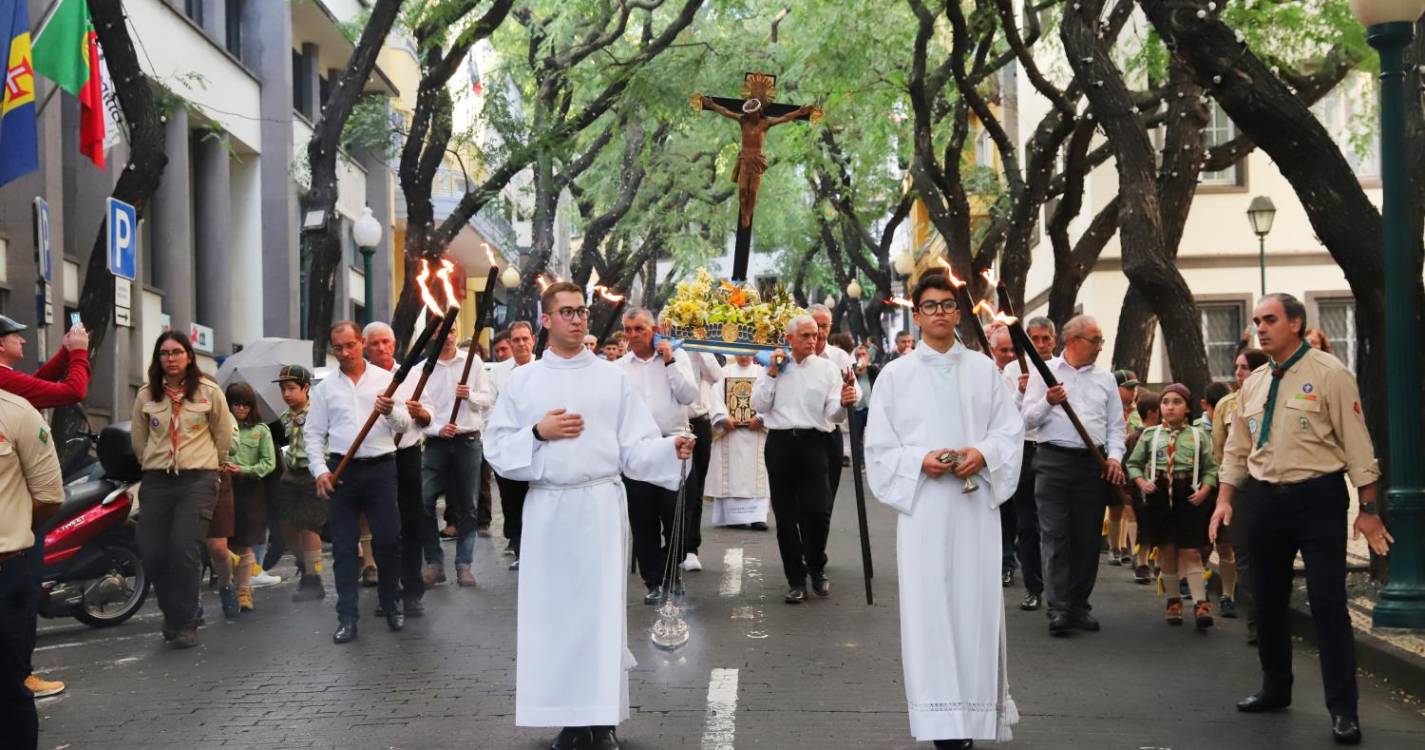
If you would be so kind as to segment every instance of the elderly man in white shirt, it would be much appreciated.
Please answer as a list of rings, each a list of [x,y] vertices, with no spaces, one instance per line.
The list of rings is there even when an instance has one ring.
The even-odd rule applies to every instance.
[[[337,592],[338,627],[333,636],[334,643],[347,643],[357,637],[358,599],[358,516],[364,513],[373,536],[373,552],[379,569],[400,571],[400,519],[397,505],[396,438],[410,424],[406,408],[384,394],[394,375],[367,362],[363,355],[364,340],[356,324],[344,320],[331,327],[330,346],[340,368],[311,390],[310,407],[304,427],[305,448],[318,495],[329,500],[329,517],[333,546],[333,571]],[[398,575],[381,575],[377,591],[390,630],[397,631],[404,628],[404,616],[397,606]],[[381,415],[353,455],[338,486],[334,472],[373,410]]]
[[[486,417],[494,402],[494,395],[477,354],[458,351],[458,333],[453,327],[441,346],[420,401],[408,401],[406,405],[414,422],[421,427],[426,440],[422,477],[424,508],[428,518],[423,531],[426,583],[445,579],[444,562],[445,556],[440,544],[435,508],[437,498],[443,494],[448,508],[454,507],[457,531],[455,561],[457,585],[471,588],[477,584],[472,570],[478,527],[475,505],[482,458],[480,435]],[[468,383],[460,383],[468,357],[475,357]],[[452,411],[456,411],[456,419],[451,421]]]
[[[791,356],[781,349],[773,354],[771,366],[754,383],[751,405],[762,417],[768,432],[765,452],[773,512],[776,519],[778,544],[789,588],[784,601],[795,605],[807,600],[806,581],[810,574],[813,590],[822,597],[830,594],[830,582],[825,573],[827,561],[825,550],[829,530],[832,506],[828,477],[827,423],[844,419],[847,407],[857,402],[857,389],[844,381],[842,374],[830,360],[816,356],[817,322],[805,314],[790,321],[786,331]]]
[[[509,570],[518,570],[520,565],[520,544],[524,503],[529,483],[506,478],[495,472],[495,478],[499,493],[504,521],[502,530],[507,542],[506,553],[515,557],[509,566]],[[536,361],[534,354],[535,339],[531,323],[527,321],[515,321],[506,328],[506,338],[512,354],[509,358],[492,365],[489,371],[489,378],[494,398],[503,391],[515,369]]]
[[[1032,467],[1037,447],[1039,430],[1026,426],[1021,470],[1016,491],[1012,500],[1016,524],[1017,550],[1025,591],[1019,606],[1024,611],[1037,611],[1042,605],[1044,586],[1040,528],[1035,495],[1035,475]],[[1052,359],[1056,336],[1056,325],[1046,317],[1034,317],[1025,324],[1025,330],[1039,356],[1047,362]],[[1014,361],[1004,367],[1003,376],[1017,407],[1022,410],[1024,393],[1028,386],[1029,374],[1021,371],[1018,362]]]
[[[1093,318],[1081,315],[1070,320],[1063,329],[1064,347],[1062,355],[1046,363],[1059,384],[1049,389],[1037,372],[1031,374],[1024,393],[1023,412],[1026,427],[1039,431],[1035,460],[1036,494],[1051,635],[1064,636],[1077,629],[1096,633],[1101,625],[1090,614],[1090,598],[1096,581],[1101,526],[1111,487],[1125,481],[1121,464],[1125,443],[1125,428],[1117,384],[1112,374],[1094,364],[1104,344],[1101,328]],[[1067,402],[1073,407],[1094,444],[1086,446],[1062,408],[1055,408]],[[1108,463],[1102,472],[1092,452],[1102,450]]]
[[[809,312],[817,327],[816,356],[829,360],[844,377],[846,372],[854,372],[855,362],[851,354],[836,346],[828,346],[828,340],[831,333],[833,313],[825,304],[811,305]],[[826,420],[822,428],[826,433],[825,443],[827,454],[829,492],[833,505],[838,490],[841,477],[845,446],[842,426],[847,422],[849,411],[838,418]],[[862,396],[859,384],[853,376],[849,381],[856,390],[858,402]]]
[[[675,352],[669,339],[663,338],[654,344],[655,322],[650,311],[639,308],[626,311],[622,320],[630,351],[616,363],[651,414],[663,437],[690,434],[686,408],[698,398],[699,390],[686,352]],[[628,500],[628,513],[634,551],[640,574],[647,590],[645,604],[657,604],[660,599],[660,588],[673,534],[673,522],[677,500],[677,491],[625,477],[624,481]]]

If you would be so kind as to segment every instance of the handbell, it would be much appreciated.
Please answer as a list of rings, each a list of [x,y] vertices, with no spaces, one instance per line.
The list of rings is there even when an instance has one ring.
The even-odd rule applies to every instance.
[[[948,464],[955,468],[963,459],[963,455],[957,451],[947,450],[937,455],[937,460],[942,463]],[[979,485],[974,481],[973,477],[966,477],[962,486],[962,492],[968,493],[973,492],[979,489]]]

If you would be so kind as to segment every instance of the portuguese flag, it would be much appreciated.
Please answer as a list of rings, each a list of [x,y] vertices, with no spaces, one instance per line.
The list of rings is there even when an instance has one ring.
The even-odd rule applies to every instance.
[[[78,97],[81,107],[80,134],[80,151],[101,169],[105,166],[104,150],[105,128],[97,36],[90,17],[86,0],[62,0],[48,23],[38,32],[33,45],[33,62],[35,71],[55,81],[61,88]]]

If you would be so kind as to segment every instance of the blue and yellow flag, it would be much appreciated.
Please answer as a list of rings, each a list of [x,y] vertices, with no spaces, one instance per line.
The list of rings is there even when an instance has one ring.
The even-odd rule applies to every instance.
[[[35,100],[35,85],[26,0],[0,0],[0,43],[4,44],[5,58],[7,62],[3,100],[0,104],[0,186],[5,184],[38,168],[37,115]]]

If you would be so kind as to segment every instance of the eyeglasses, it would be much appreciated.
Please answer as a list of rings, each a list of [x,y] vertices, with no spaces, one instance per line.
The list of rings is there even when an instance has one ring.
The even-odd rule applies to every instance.
[[[576,319],[588,319],[591,310],[585,306],[580,307],[562,307],[557,310],[558,314],[563,320],[571,322]]]
[[[1106,343],[1106,339],[1101,336],[1092,338],[1081,336],[1075,337],[1085,341],[1086,341],[1095,346],[1101,346]]]
[[[956,311],[957,306],[954,300],[948,299],[937,302],[933,300],[922,301],[917,307],[918,312],[923,315],[930,316],[938,314],[948,315]]]
[[[169,350],[161,350],[157,353],[160,358],[175,359],[186,355],[186,351],[182,349],[173,349]]]

